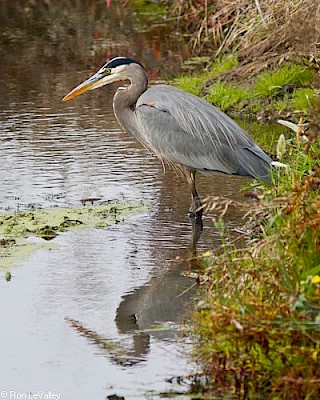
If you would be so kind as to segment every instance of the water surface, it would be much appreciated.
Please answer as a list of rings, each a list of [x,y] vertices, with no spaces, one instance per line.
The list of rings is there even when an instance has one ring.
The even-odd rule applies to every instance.
[[[190,197],[189,189],[183,177],[171,170],[164,171],[160,162],[119,127],[113,115],[112,101],[115,85],[89,93],[67,103],[61,103],[61,99],[67,92],[91,73],[102,56],[101,49],[111,56],[128,54],[141,56],[153,78],[160,78],[177,68],[177,60],[183,60],[185,47],[171,39],[159,28],[145,33],[135,32],[133,24],[122,30],[120,45],[114,26],[125,26],[130,18],[130,8],[119,18],[119,6],[102,11],[111,24],[102,24],[96,14],[101,8],[90,8],[89,18],[80,2],[67,2],[78,14],[69,19],[79,47],[79,62],[69,61],[72,40],[52,24],[50,40],[47,35],[36,35],[23,20],[19,7],[15,8],[14,21],[7,16],[13,3],[4,1],[0,10],[0,18],[7,24],[1,43],[0,84],[3,89],[0,94],[0,208],[1,212],[26,209],[32,207],[81,206],[81,199],[92,198],[127,202],[145,199],[149,202],[148,210],[126,217],[126,223],[102,229],[86,229],[63,233],[52,241],[57,247],[50,250],[39,250],[14,268],[11,283],[0,278],[0,317],[1,389],[25,393],[40,390],[60,393],[62,399],[103,399],[114,393],[129,399],[162,398],[158,393],[173,390],[185,391],[186,387],[166,382],[172,377],[189,373],[194,369],[189,359],[190,343],[175,327],[186,320],[194,293],[194,281],[181,273],[188,270],[192,235],[188,212]],[[203,194],[224,195],[238,199],[243,179],[222,177],[210,178],[199,178],[199,191]],[[204,218],[204,231],[198,243],[198,252],[220,244],[219,235],[213,227],[210,214]],[[50,12],[59,20],[65,2],[46,2]],[[234,210],[228,214],[228,224],[232,227],[240,226],[241,213]],[[26,8],[27,18],[35,18],[43,12],[40,8],[30,13]],[[136,34],[144,38],[143,46],[133,39]],[[155,330],[154,326],[162,326],[166,322],[168,329]],[[85,34],[84,25],[90,34]],[[167,66],[161,74],[165,62]]]

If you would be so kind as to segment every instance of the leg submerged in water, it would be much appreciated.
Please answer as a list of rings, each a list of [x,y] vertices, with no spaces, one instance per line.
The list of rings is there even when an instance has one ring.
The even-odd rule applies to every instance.
[[[188,182],[191,188],[191,198],[192,200],[191,205],[189,209],[190,218],[194,220],[197,225],[199,225],[201,230],[202,230],[203,226],[202,221],[202,204],[199,196],[196,189],[195,179],[196,173],[195,171],[189,171],[189,169],[187,174],[186,174]]]

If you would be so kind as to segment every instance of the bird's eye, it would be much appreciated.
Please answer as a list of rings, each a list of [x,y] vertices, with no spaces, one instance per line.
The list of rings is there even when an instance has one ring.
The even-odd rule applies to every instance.
[[[109,68],[105,68],[104,71],[104,73],[108,75],[111,74],[111,69]]]

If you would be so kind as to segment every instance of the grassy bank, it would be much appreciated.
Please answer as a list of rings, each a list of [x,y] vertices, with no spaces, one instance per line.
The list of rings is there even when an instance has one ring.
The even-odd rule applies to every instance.
[[[291,168],[281,174],[278,187],[260,188],[259,200],[255,206],[251,206],[251,216],[256,224],[250,238],[246,237],[245,246],[240,248],[228,240],[222,218],[219,223],[224,243],[223,248],[205,253],[202,262],[203,270],[200,276],[203,286],[200,310],[195,314],[195,332],[199,340],[195,355],[210,383],[204,388],[211,394],[200,398],[211,398],[210,395],[227,395],[232,398],[319,399],[320,381],[320,201],[319,195],[320,173],[319,123],[313,127],[316,136],[307,146],[287,145],[286,151],[291,162]]]
[[[240,240],[242,248],[230,240],[222,216],[215,227],[221,230],[222,248],[207,252],[202,258],[202,270],[198,276],[203,288],[198,310],[195,314],[193,331],[197,339],[195,356],[203,372],[194,381],[194,392],[202,399],[210,399],[219,396],[242,399],[318,399],[320,391],[320,188],[320,110],[317,87],[318,75],[311,66],[290,63],[256,75],[255,79],[249,84],[224,82],[216,77],[237,65],[234,57],[228,56],[209,65],[208,69],[197,77],[182,76],[175,83],[199,96],[203,92],[199,87],[206,88],[206,98],[229,114],[260,118],[286,118],[282,123],[292,128],[279,136],[272,149],[270,145],[270,134],[265,138],[256,137],[257,141],[270,151],[276,153],[280,161],[287,163],[289,167],[280,171],[278,186],[267,187],[255,182],[247,189],[255,200],[242,205],[251,223],[244,228],[244,237]],[[207,383],[203,385],[205,375]]]
[[[189,32],[192,54],[201,55],[197,58],[202,62],[193,68],[192,77],[182,76],[175,82],[178,86],[202,96],[230,115],[263,119],[288,118],[298,121],[301,116],[308,117],[319,94],[319,37],[317,26],[320,6],[311,0],[299,1],[280,0],[276,2],[272,0],[258,1],[240,0],[234,3],[227,0],[217,1],[188,0],[169,3],[169,14],[176,20],[177,30],[184,34]]]
[[[193,330],[197,339],[195,356],[203,372],[194,381],[194,392],[202,399],[209,399],[215,396],[243,399],[318,399],[320,391],[320,157],[320,108],[317,85],[318,74],[311,66],[289,63],[258,75],[245,89],[242,82],[230,84],[218,80],[208,87],[207,99],[229,113],[258,117],[262,107],[269,118],[284,116],[289,119],[281,122],[291,128],[286,134],[281,134],[272,149],[288,167],[280,170],[278,185],[270,187],[254,182],[247,189],[254,200],[242,205],[250,224],[244,228],[245,235],[236,243],[229,240],[222,215],[215,227],[221,230],[222,247],[204,254],[199,279],[203,288],[198,310],[195,314]],[[213,63],[205,72],[195,77],[182,76],[175,83],[197,95],[201,95],[199,88],[236,65],[236,58],[228,56]],[[257,141],[269,150],[273,151],[262,138],[256,137]],[[286,114],[280,114],[277,105],[281,101]],[[295,85],[295,89],[287,91],[288,85]],[[207,383],[203,385],[205,375]]]
[[[316,104],[319,93],[319,85],[318,66],[304,58],[297,58],[287,63],[260,72],[248,79],[246,75],[235,78],[234,71],[239,68],[238,58],[233,54],[221,56],[212,62],[207,62],[204,67],[199,63],[193,74],[183,74],[172,83],[194,94],[202,97],[233,117],[249,118],[253,119],[266,120],[281,118],[289,118],[294,121],[298,121],[301,117],[307,117]]]
[[[236,2],[204,2],[191,0],[179,3],[180,25],[191,32],[193,45],[200,55],[209,54],[208,59],[201,57],[198,64],[192,64],[192,76],[185,74],[175,80],[174,84],[208,100],[231,116],[260,120],[279,120],[290,129],[277,137],[277,142],[270,146],[271,136],[254,137],[262,147],[278,156],[289,167],[280,171],[278,185],[270,187],[253,182],[247,187],[248,201],[242,205],[247,221],[237,241],[231,241],[222,214],[215,225],[221,232],[222,247],[203,253],[198,280],[200,284],[200,297],[194,317],[192,330],[196,341],[194,357],[199,363],[200,374],[194,377],[192,388],[195,398],[204,399],[222,398],[231,399],[318,399],[320,395],[320,149],[319,51],[316,46],[315,18],[319,9],[312,1],[298,2],[281,1],[250,2],[243,0]],[[302,15],[307,24],[299,24]]]

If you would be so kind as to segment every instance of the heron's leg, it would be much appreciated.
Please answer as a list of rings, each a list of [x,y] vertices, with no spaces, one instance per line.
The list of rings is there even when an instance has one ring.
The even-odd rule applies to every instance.
[[[197,192],[196,187],[195,178],[196,172],[192,171],[189,171],[189,173],[187,177],[189,185],[190,185],[191,189],[191,196],[192,202],[189,210],[191,214],[192,213],[196,213],[196,212],[201,210],[202,204],[200,200],[200,198]]]
[[[191,188],[191,196],[192,200],[191,205],[189,209],[190,217],[194,220],[196,224],[200,226],[202,231],[203,226],[202,221],[202,204],[199,196],[196,189],[196,179],[195,181],[196,172],[194,171],[188,171],[187,178],[189,184]]]

